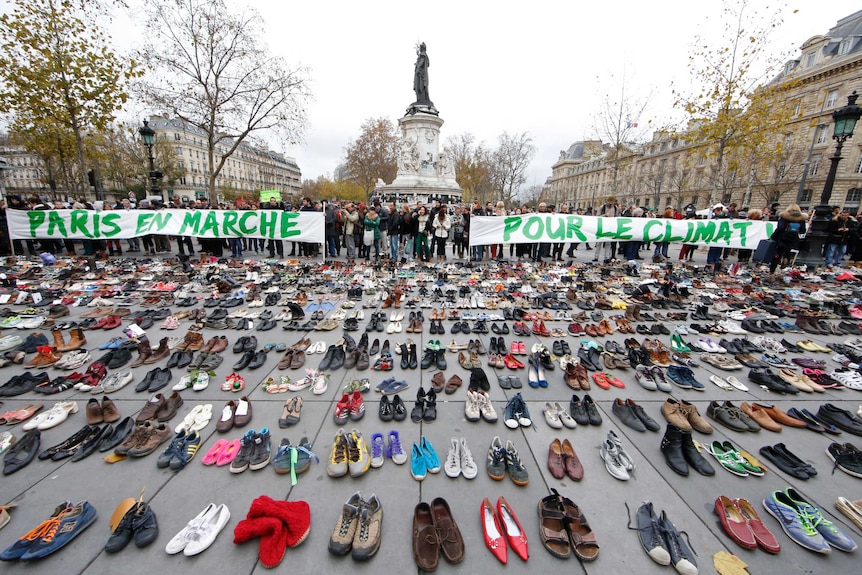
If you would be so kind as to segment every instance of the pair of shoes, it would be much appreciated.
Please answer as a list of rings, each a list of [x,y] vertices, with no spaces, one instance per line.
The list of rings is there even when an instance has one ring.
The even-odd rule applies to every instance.
[[[569,408],[569,412],[578,425],[593,425],[598,426],[602,424],[602,419],[594,402],[589,394],[585,395],[582,401],[576,394],[573,394],[570,400]]]
[[[559,402],[546,402],[544,406],[543,411],[547,424],[554,429],[562,429],[563,427],[573,429],[577,426],[577,423],[561,405]]]
[[[240,441],[240,449],[236,456],[230,464],[230,472],[236,474],[244,472],[247,469],[258,470],[267,466],[271,459],[271,437],[268,428],[264,427],[258,434],[252,429],[248,430]]]
[[[186,556],[195,556],[209,548],[227,524],[230,518],[229,508],[223,504],[218,505],[211,503],[202,511],[168,542],[165,549],[166,553],[173,555],[182,552]]]
[[[691,431],[694,429],[705,434],[712,434],[713,430],[712,426],[699,413],[695,405],[685,400],[677,400],[671,397],[665,400],[661,408],[661,412],[667,422],[674,425],[684,431]]]
[[[363,561],[371,559],[379,549],[381,541],[383,512],[382,504],[375,494],[367,500],[363,499],[360,492],[356,492],[343,505],[342,512],[337,521],[328,546],[330,553],[341,556],[351,553],[354,560]]]
[[[731,538],[744,548],[754,549],[759,546],[769,553],[780,553],[780,545],[773,534],[764,524],[750,502],[746,499],[731,499],[723,494],[715,499],[714,508],[719,517],[722,527]]]
[[[631,479],[635,468],[635,464],[633,460],[624,449],[620,437],[611,429],[601,447],[600,456],[605,463],[605,467],[612,477],[622,481],[626,481]]]
[[[89,399],[86,409],[87,424],[91,425],[96,425],[100,423],[112,423],[118,421],[121,416],[114,402],[105,395],[100,403],[96,398]]]
[[[784,443],[779,443],[772,446],[767,445],[759,449],[759,453],[787,474],[800,479],[806,480],[818,474],[816,469],[810,464],[804,461],[788,449]]]
[[[570,442],[567,438],[561,442],[557,437],[551,443],[549,447],[547,466],[553,477],[557,479],[561,479],[566,475],[574,481],[579,481],[583,478],[584,470],[582,465]]]
[[[659,565],[673,565],[678,573],[688,575],[694,575],[698,573],[697,563],[693,552],[688,543],[681,536],[684,531],[680,532],[667,516],[666,511],[662,511],[661,516],[656,516],[652,502],[646,501],[638,509],[636,516],[637,527],[632,527],[630,514],[628,525],[629,529],[638,531],[640,541],[647,554]]]
[[[660,425],[647,414],[642,406],[629,399],[616,398],[614,402],[612,408],[613,413],[627,426],[637,431],[643,432],[648,429],[655,432],[660,430]]]
[[[87,500],[76,504],[65,502],[56,507],[51,517],[23,536],[0,554],[0,560],[7,561],[17,560],[26,561],[43,558],[61,549],[79,535],[94,522],[97,516],[96,510]]]
[[[364,417],[365,413],[365,405],[360,391],[354,391],[351,393],[344,393],[336,405],[333,415],[334,420],[336,424],[341,425],[346,424],[348,420],[354,421],[358,421]]]
[[[504,424],[511,429],[516,429],[520,426],[527,427],[532,427],[532,422],[528,408],[520,393],[516,393],[509,401],[504,409]]]
[[[137,548],[142,548],[152,543],[157,538],[159,530],[155,513],[148,504],[139,500],[132,508],[127,511],[107,541],[104,550],[109,553],[115,553],[121,551],[133,540]]]
[[[478,473],[478,468],[474,460],[471,452],[464,437],[459,438],[451,437],[449,449],[444,466],[445,474],[451,478],[456,478],[461,474],[467,479],[474,479]]]
[[[418,444],[414,443],[412,447],[411,458],[411,475],[418,481],[423,481],[428,473],[438,473],[441,467],[441,463],[437,454],[430,442],[423,436]]]
[[[436,392],[432,389],[426,393],[421,385],[418,391],[415,405],[411,412],[411,420],[415,423],[422,421],[430,422],[436,420],[437,415],[436,398]]]
[[[512,550],[524,561],[528,560],[529,554],[527,538],[517,517],[506,499],[502,496],[497,499],[496,509],[491,504],[488,498],[483,499],[481,510],[484,537],[486,545],[502,564],[506,564],[508,559],[508,547],[511,546]]]
[[[407,417],[406,407],[403,401],[398,394],[394,394],[391,401],[387,395],[385,395],[381,398],[379,408],[379,417],[382,421],[386,422],[394,420],[397,421],[403,421]]]
[[[791,540],[803,547],[812,551],[825,554],[831,553],[831,547],[847,552],[854,552],[857,548],[857,544],[822,515],[818,507],[809,502],[793,488],[788,487],[784,490],[775,491],[763,500],[763,505],[768,513],[777,519],[782,528]]]
[[[169,467],[171,470],[178,471],[182,469],[193,459],[200,447],[201,443],[201,437],[199,433],[193,430],[188,432],[184,429],[177,433],[166,450],[161,454],[157,460],[157,467],[162,468]]]
[[[303,436],[298,445],[291,445],[289,438],[283,438],[276,454],[272,461],[272,465],[276,473],[281,474],[291,473],[291,484],[295,486],[296,482],[295,475],[303,473],[309,469],[312,459],[319,463],[319,458],[311,449],[311,445],[307,437]]]
[[[415,562],[422,571],[434,571],[437,567],[441,553],[447,562],[455,564],[463,560],[465,552],[464,542],[458,526],[453,517],[448,503],[445,499],[438,497],[429,504],[421,501],[414,509],[413,526],[413,549]]]
[[[600,550],[595,535],[591,529],[587,520],[581,509],[571,500],[560,495],[557,490],[552,488],[552,494],[545,497],[539,502],[538,509],[540,521],[540,534],[543,545],[555,557],[566,559],[573,553],[580,561],[589,562],[596,560]]]
[[[465,401],[465,416],[468,421],[475,422],[483,419],[488,422],[493,423],[497,421],[498,416],[490,400],[490,397],[487,392],[476,389],[468,389]]]
[[[715,474],[714,469],[700,453],[694,443],[691,431],[684,431],[680,428],[672,424],[668,424],[660,448],[669,467],[677,473],[683,476],[688,476],[690,465],[702,475],[711,476]]]
[[[715,457],[723,468],[738,476],[744,477],[749,475],[760,476],[764,476],[764,471],[761,467],[750,462],[741,454],[740,450],[733,445],[730,441],[721,442],[717,440],[704,449]]]
[[[367,445],[361,433],[355,428],[348,433],[340,429],[336,435],[327,467],[327,472],[330,477],[341,477],[349,473],[351,477],[359,477],[368,471],[370,467],[370,458]]]
[[[504,446],[500,437],[495,435],[490,445],[486,462],[486,469],[489,476],[494,480],[499,481],[503,480],[507,473],[515,484],[519,486],[524,486],[528,484],[529,480],[529,475],[526,469],[521,462],[519,455],[511,440],[508,440]]]
[[[407,455],[402,446],[400,440],[400,435],[396,430],[389,431],[388,442],[387,446],[383,434],[379,433],[373,433],[371,441],[371,468],[380,468],[387,457],[392,459],[393,463],[400,465],[407,461]]]

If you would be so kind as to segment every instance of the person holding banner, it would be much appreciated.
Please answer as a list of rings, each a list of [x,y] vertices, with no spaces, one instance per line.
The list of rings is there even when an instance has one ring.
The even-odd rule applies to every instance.
[[[616,250],[616,242],[597,242],[593,262],[602,262],[607,263],[615,256]],[[615,196],[612,195],[607,197],[606,201],[600,210],[600,216],[607,217],[616,217],[620,215]]]

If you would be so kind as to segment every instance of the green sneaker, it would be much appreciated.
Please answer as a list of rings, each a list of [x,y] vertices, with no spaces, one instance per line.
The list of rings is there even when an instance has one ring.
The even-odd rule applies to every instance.
[[[744,477],[750,474],[740,461],[741,455],[733,449],[728,449],[720,442],[716,439],[706,450],[714,456],[725,469],[736,475]]]
[[[764,475],[764,470],[760,467],[752,463],[746,458],[741,453],[730,441],[725,441],[722,445],[725,450],[732,453],[738,462],[745,470],[749,475],[762,476]]]

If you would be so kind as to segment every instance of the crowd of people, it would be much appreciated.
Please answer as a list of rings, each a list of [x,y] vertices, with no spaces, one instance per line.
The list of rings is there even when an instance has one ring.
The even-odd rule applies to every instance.
[[[477,198],[468,203],[446,205],[439,202],[397,205],[393,202],[314,201],[305,196],[297,206],[274,198],[255,204],[230,202],[212,207],[206,197],[184,203],[178,196],[168,203],[152,200],[87,201],[83,199],[67,202],[60,200],[49,202],[34,196],[27,199],[12,195],[0,203],[0,255],[43,253],[78,255],[78,243],[84,255],[121,255],[125,252],[151,255],[172,253],[174,241],[179,256],[191,256],[197,252],[219,257],[241,258],[251,254],[275,257],[319,257],[321,248],[325,258],[345,258],[350,261],[386,258],[403,262],[414,260],[439,264],[450,258],[473,261],[511,259],[541,261],[571,259],[582,244],[575,242],[469,245],[471,217],[552,213],[607,217],[692,219],[696,218],[766,220],[776,221],[776,230],[771,239],[777,243],[775,258],[769,263],[772,272],[780,265],[791,263],[804,241],[809,216],[795,203],[783,210],[778,201],[763,209],[737,208],[736,203],[713,205],[704,217],[690,204],[679,209],[669,204],[662,210],[649,210],[634,204],[626,205],[610,195],[598,209],[570,209],[567,204],[555,205],[540,201],[534,208],[526,204],[509,208],[503,201],[482,203]],[[120,240],[10,240],[6,223],[6,209],[42,210],[70,209],[116,210],[205,209],[311,211],[324,212],[325,244],[253,238],[216,239],[181,236],[147,235],[126,240],[125,248]],[[862,224],[846,210],[835,207],[829,221],[829,233],[823,255],[825,266],[837,266],[848,256],[850,265],[862,266]],[[593,262],[632,261],[650,257],[656,262],[673,258],[669,242],[610,241],[584,245],[585,250],[594,251]],[[740,263],[750,261],[754,250],[710,247],[707,252],[707,265],[719,266],[734,254]],[[681,243],[677,260],[690,262],[698,246]]]

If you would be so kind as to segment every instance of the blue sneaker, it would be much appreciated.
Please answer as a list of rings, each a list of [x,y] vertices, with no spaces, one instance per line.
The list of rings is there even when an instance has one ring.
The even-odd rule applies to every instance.
[[[66,501],[56,507],[51,517],[23,536],[0,554],[0,560],[6,561],[17,560],[29,550],[42,536],[46,532],[47,526],[65,511],[74,507],[74,503]]]
[[[84,501],[74,506],[65,508],[61,513],[42,524],[43,530],[40,538],[20,557],[21,562],[42,558],[62,548],[93,523],[98,515],[95,509],[89,502]]]
[[[431,473],[438,473],[441,468],[441,463],[437,454],[432,445],[428,442],[426,437],[423,436],[421,440],[421,447],[424,455],[427,468],[427,471]]]
[[[822,536],[814,527],[789,496],[784,491],[775,491],[763,501],[763,505],[767,512],[779,521],[782,528],[789,538],[804,548],[820,553],[827,554],[831,553],[831,549]]]
[[[805,500],[795,489],[787,487],[784,492],[800,511],[800,512],[817,531],[829,545],[845,552],[852,552],[856,550],[857,546],[856,542],[842,532],[830,521],[824,518],[822,514],[818,508]]]
[[[411,463],[411,473],[414,479],[421,482],[426,477],[427,471],[425,456],[420,446],[414,443],[412,448]]]

